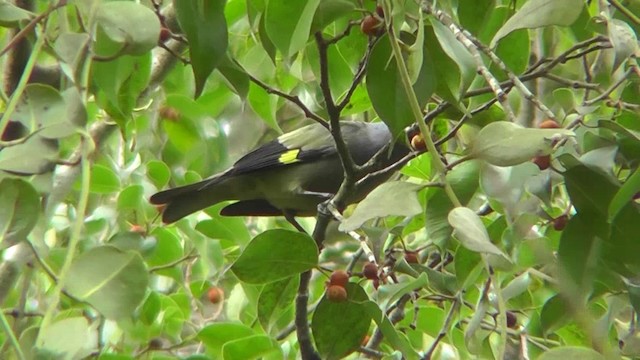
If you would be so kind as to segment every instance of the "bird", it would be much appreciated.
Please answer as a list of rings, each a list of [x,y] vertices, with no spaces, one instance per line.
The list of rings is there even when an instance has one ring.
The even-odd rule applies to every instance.
[[[316,216],[318,204],[331,198],[338,190],[344,178],[343,167],[330,131],[322,123],[313,123],[282,135],[270,142],[263,144],[242,157],[227,170],[199,182],[158,192],[150,197],[150,203],[161,206],[163,224],[170,224],[198,211],[224,201],[237,201],[222,208],[220,216],[285,216],[288,220],[294,217]],[[391,143],[390,150],[383,153],[379,169],[395,163],[410,152],[405,140],[394,140],[387,126],[382,122],[340,121],[341,132],[355,164],[363,165]],[[348,195],[345,204],[357,203],[378,185],[387,180],[392,174],[372,180],[357,193]]]

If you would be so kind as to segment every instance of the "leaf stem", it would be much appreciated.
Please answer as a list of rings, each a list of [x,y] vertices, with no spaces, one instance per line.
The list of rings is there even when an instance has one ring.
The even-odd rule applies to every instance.
[[[399,45],[399,41],[396,37],[393,31],[393,27],[391,23],[391,15],[384,18],[387,23],[387,30],[389,34],[389,38],[393,54],[397,64],[399,73],[402,83],[404,89],[408,98],[411,110],[415,121],[419,127],[425,142],[426,147],[431,156],[433,166],[439,177],[439,181],[443,183],[445,192],[453,204],[457,207],[462,206],[451,186],[446,180],[446,167],[440,158],[437,150],[431,136],[429,129],[423,117],[422,111],[419,104],[411,83],[407,68]],[[385,13],[391,14],[391,0],[385,0]]]

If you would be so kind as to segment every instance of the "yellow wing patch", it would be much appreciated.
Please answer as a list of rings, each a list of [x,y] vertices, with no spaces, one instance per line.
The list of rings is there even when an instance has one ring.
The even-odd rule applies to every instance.
[[[278,160],[280,164],[289,164],[294,163],[300,161],[297,157],[300,151],[300,149],[292,149],[294,150],[289,150],[281,154]]]

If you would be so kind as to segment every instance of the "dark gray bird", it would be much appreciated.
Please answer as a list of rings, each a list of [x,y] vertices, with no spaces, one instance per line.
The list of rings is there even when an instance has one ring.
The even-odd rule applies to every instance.
[[[257,148],[238,160],[230,169],[200,182],[159,192],[150,197],[151,204],[166,205],[162,217],[164,223],[171,223],[197,211],[227,200],[238,200],[222,209],[221,215],[228,216],[315,216],[318,205],[337,192],[343,180],[343,169],[331,133],[320,124],[315,123],[282,135],[276,139]],[[361,166],[392,141],[392,134],[383,122],[373,123],[342,121],[341,130],[354,162]],[[404,141],[396,141],[391,151],[384,153],[383,167],[393,164],[410,152]],[[360,201],[373,189],[389,177],[385,177],[371,182],[356,194],[352,194],[344,201],[349,204]]]

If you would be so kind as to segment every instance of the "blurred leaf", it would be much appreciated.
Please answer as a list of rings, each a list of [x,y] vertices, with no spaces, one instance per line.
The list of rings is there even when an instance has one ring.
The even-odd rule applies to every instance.
[[[275,46],[282,53],[285,58],[291,57],[305,46],[308,40],[313,19],[321,0],[310,0],[308,1],[296,1],[292,2],[278,1],[268,1],[265,16],[265,28],[267,34]]]
[[[409,100],[402,84],[396,61],[393,57],[388,36],[384,35],[376,44],[372,52],[366,74],[366,85],[373,107],[382,120],[386,123],[395,138],[403,132],[405,127],[413,123],[413,115],[410,109]],[[429,54],[425,52],[422,66],[417,80],[412,87],[420,105],[424,106],[435,89],[435,71],[431,62]]]
[[[597,214],[603,220],[608,218],[608,211],[609,205],[618,190],[618,186],[613,181],[610,177],[598,171],[581,164],[570,167],[564,174],[567,189],[573,205],[578,212]],[[567,155],[558,158],[566,166],[568,166],[570,159]]]
[[[122,319],[131,315],[144,299],[147,290],[148,278],[147,270],[140,256],[132,252],[124,252],[112,246],[100,246],[92,249],[80,255],[74,259],[64,285],[65,289],[74,296],[89,303],[108,319]]]
[[[498,41],[513,31],[526,28],[535,28],[553,25],[567,26],[576,21],[585,3],[581,0],[565,0],[561,1],[551,0],[528,0],[500,29],[495,35],[491,41],[490,47],[494,48]]]
[[[466,207],[457,207],[449,212],[448,219],[449,223],[454,229],[453,234],[460,242],[465,247],[473,251],[484,253],[499,255],[506,257],[501,250],[492,243],[485,227],[478,215],[472,210]]]
[[[154,267],[166,265],[176,261],[183,257],[185,254],[181,243],[181,239],[168,229],[164,228],[156,228],[149,235],[156,238],[156,245],[151,253],[144,259],[149,267]],[[163,269],[155,272],[159,274],[172,277],[177,281],[182,281],[182,273],[177,265],[176,267]]]
[[[223,58],[217,69],[227,81],[231,89],[239,96],[243,99],[247,97],[249,90],[250,83],[249,78],[244,69],[237,65],[228,55]]]
[[[136,209],[141,205],[142,199],[144,189],[143,189],[142,185],[130,185],[121,190],[118,196],[117,205],[118,210]]]
[[[54,169],[55,163],[58,159],[58,142],[54,140],[44,138],[38,134],[30,136],[25,142],[8,147],[0,148],[0,169],[10,173],[21,175],[29,175],[46,173]]]
[[[537,360],[603,360],[606,358],[596,351],[590,348],[573,346],[565,346],[551,349],[542,354]]]
[[[121,187],[120,180],[116,174],[109,168],[103,165],[96,164],[91,167],[91,174],[90,191],[94,193],[108,194],[109,193],[118,192]]]
[[[248,96],[249,104],[255,113],[271,128],[281,133],[282,132],[276,119],[276,110],[277,98],[268,94],[264,89],[253,83],[250,83],[249,92]]]
[[[529,64],[530,54],[530,43],[529,32],[526,30],[522,29],[513,32],[503,38],[497,46],[495,50],[496,55],[503,61],[509,70],[515,74],[522,74]],[[506,74],[503,74],[502,70],[497,70],[497,65],[493,64],[489,69],[494,75],[499,74],[502,75],[496,77],[500,80],[507,79]]]
[[[156,187],[157,189],[161,189],[165,187],[168,183],[171,176],[171,172],[168,166],[163,162],[156,160],[150,160],[146,165],[146,170],[147,176]]]
[[[600,219],[594,217],[587,213],[580,212],[572,217],[562,232],[558,252],[558,260],[561,267],[560,277],[562,286],[561,287],[565,292],[580,301],[588,294],[593,285],[593,279],[597,272],[600,259],[602,255],[602,233],[607,231],[607,224]]]
[[[381,309],[388,310],[391,308],[398,299],[404,295],[426,287],[429,283],[427,275],[423,273],[416,278],[405,282],[394,284],[387,284],[379,286],[376,300]]]
[[[252,239],[232,266],[231,269],[241,281],[252,284],[263,284],[286,278],[314,268],[318,262],[318,251],[315,241],[307,235],[299,232],[279,229],[265,231]]]
[[[547,155],[552,152],[552,144],[555,139],[560,139],[564,137],[575,135],[572,131],[564,129],[544,129],[524,128],[511,122],[499,121],[490,124],[482,128],[473,141],[470,147],[470,157],[484,160],[493,165],[502,166],[513,166],[531,160],[534,156]]]
[[[640,168],[636,168],[636,169],[627,179],[620,189],[618,190],[609,204],[609,215],[607,219],[610,221],[615,218],[623,207],[633,200],[633,198],[636,194],[640,192]]]
[[[458,0],[458,17],[462,26],[468,31],[477,36],[488,21],[491,16],[492,11],[494,11],[496,0]]]
[[[216,67],[223,61],[228,45],[228,32],[224,12],[226,0],[194,0],[188,1],[174,0],[173,5],[176,11],[177,18],[181,28],[184,32],[189,44],[190,58],[195,80],[195,99],[202,94],[206,80]]]
[[[311,27],[311,34],[324,29],[324,28],[340,18],[352,13],[356,8],[353,2],[346,0],[323,0],[319,5],[314,15]]]
[[[70,317],[59,320],[40,330],[41,332],[38,338],[37,352],[44,352],[59,359],[77,359],[84,358],[90,355],[94,349],[96,341],[94,331],[89,326],[87,319],[83,317]]]
[[[449,239],[453,230],[450,225],[447,219],[450,210],[455,207],[444,190],[440,188],[430,188],[425,213],[425,227],[429,238],[437,244],[441,244]],[[469,201],[478,188],[479,168],[479,163],[476,161],[468,161],[453,168],[446,176],[446,181],[450,184],[459,200],[464,204]]]
[[[0,1],[0,26],[5,27],[17,27],[20,21],[24,21],[29,20],[34,17],[34,14],[28,11],[16,6],[5,0]]]
[[[251,238],[247,227],[242,219],[238,218],[223,218],[218,215],[212,218],[198,222],[195,229],[204,235],[212,239],[220,239],[229,240],[239,245],[245,245]]]
[[[339,229],[345,232],[352,231],[361,227],[367,221],[371,219],[393,215],[407,217],[417,215],[422,211],[422,207],[419,202],[416,193],[424,187],[422,185],[401,181],[392,181],[383,184],[374,189],[367,197],[358,204],[351,216],[347,218],[340,224]],[[385,206],[380,206],[380,204],[385,204]]]
[[[263,335],[254,335],[232,340],[224,344],[222,348],[223,358],[226,359],[245,359],[249,360],[254,359],[259,359],[275,352],[280,353],[282,352],[277,342],[269,336]]]
[[[134,2],[122,1],[103,2],[99,6],[96,19],[98,24],[110,39],[121,46],[119,53],[122,54],[141,55],[148,52],[156,46],[158,42],[160,34],[160,22],[156,14],[148,7]]]
[[[369,299],[366,293],[360,285],[353,283],[348,283],[346,287],[348,297],[346,301],[340,302],[334,302],[327,299],[326,295],[322,297],[314,312],[311,324],[312,333],[319,353],[322,359],[340,359],[360,346],[364,337],[368,332],[372,319],[364,303]]]
[[[616,19],[609,19],[607,25],[608,35],[614,50],[615,57],[612,71],[614,71],[625,61],[638,50],[638,40],[636,34],[629,24],[623,21]]]
[[[65,100],[57,90],[49,86],[40,84],[28,84],[12,118],[19,121],[23,124],[34,124],[38,130],[38,135],[49,139],[55,139],[65,137],[74,134],[79,127],[72,123],[67,110],[67,106]]]
[[[27,240],[27,236],[34,227],[41,212],[40,205],[40,198],[38,194],[31,184],[20,179],[5,178],[0,183],[0,224],[0,238],[2,241],[2,249],[19,242]]]
[[[221,356],[223,347],[228,342],[248,337],[255,335],[254,331],[249,327],[240,323],[224,322],[218,322],[206,326],[198,332],[197,338],[204,343],[208,353],[210,353]]]
[[[453,33],[444,25],[434,18],[430,18],[436,36],[443,50],[456,64],[458,68],[460,76],[460,82],[456,87],[457,92],[453,94],[459,100],[471,84],[477,73],[475,60],[471,54],[463,44],[458,41]]]
[[[570,312],[569,306],[561,296],[562,295],[554,295],[545,302],[540,313],[540,321],[544,334],[548,334],[556,330],[566,324],[568,320]]]

